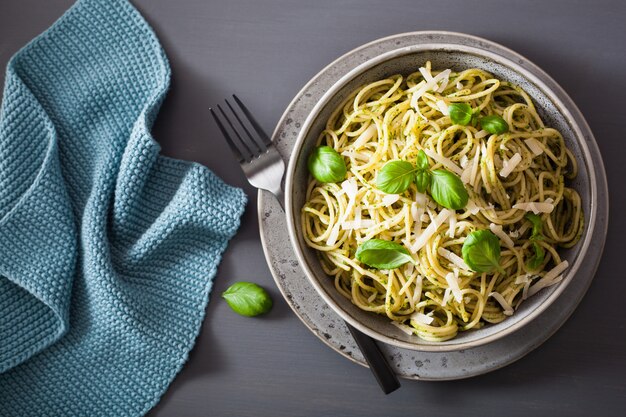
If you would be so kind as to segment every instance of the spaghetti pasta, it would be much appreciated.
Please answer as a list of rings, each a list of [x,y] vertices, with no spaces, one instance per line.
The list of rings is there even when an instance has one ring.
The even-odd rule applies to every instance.
[[[580,239],[584,221],[579,194],[564,183],[577,175],[577,162],[558,131],[544,125],[529,95],[517,86],[495,78],[487,72],[474,68],[458,72],[433,70],[428,62],[418,71],[407,76],[396,75],[361,87],[333,112],[318,140],[318,146],[329,146],[341,155],[347,165],[347,177],[341,183],[321,183],[311,177],[307,190],[306,202],[301,211],[302,230],[307,245],[317,250],[323,270],[334,279],[336,289],[361,309],[386,316],[423,339],[436,342],[451,339],[459,332],[502,321],[514,311],[529,294],[560,281],[567,263],[561,260],[557,247],[572,247]],[[401,194],[387,194],[377,187],[376,178],[383,166],[391,160],[414,161],[422,149],[435,169],[440,167],[458,176],[470,196],[466,207],[457,211],[444,208],[413,184]],[[466,265],[461,255],[463,244],[469,233],[482,229],[490,230],[498,237],[501,246],[500,271],[476,273]],[[355,257],[358,246],[371,239],[394,241],[407,248],[415,261],[390,270],[370,268]],[[491,134],[474,123],[454,124],[448,111],[453,103],[468,103],[476,116],[499,115],[508,125],[508,133]],[[537,236],[527,214],[535,212],[542,223],[541,236]],[[536,258],[532,269],[527,261],[540,252],[546,256]]]

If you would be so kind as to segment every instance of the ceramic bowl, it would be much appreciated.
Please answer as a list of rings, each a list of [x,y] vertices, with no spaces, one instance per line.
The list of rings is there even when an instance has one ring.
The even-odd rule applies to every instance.
[[[597,214],[597,187],[594,165],[603,161],[594,161],[586,143],[593,140],[593,136],[583,117],[565,92],[545,73],[534,65],[522,67],[517,61],[527,60],[501,46],[485,41],[480,43],[481,47],[442,43],[423,44],[399,48],[374,57],[352,69],[329,89],[309,114],[300,131],[287,169],[285,190],[287,223],[292,246],[308,279],[327,304],[352,326],[378,340],[398,347],[424,351],[452,351],[473,348],[492,342],[520,329],[542,313],[563,291],[569,283],[573,280],[589,249]],[[461,332],[449,341],[435,343],[425,341],[416,336],[407,335],[391,324],[387,317],[361,310],[336,291],[333,280],[322,271],[316,252],[305,244],[300,222],[300,211],[304,204],[309,174],[306,161],[332,111],[345,100],[352,91],[365,84],[397,74],[407,75],[418,70],[427,60],[436,69],[450,68],[454,71],[475,67],[489,72],[499,79],[517,84],[529,93],[546,125],[559,129],[579,163],[578,177],[569,184],[581,194],[586,227],[581,241],[573,248],[559,251],[570,264],[561,283],[543,290],[526,300],[513,315],[500,323],[487,325],[479,330]],[[506,55],[494,51],[507,50]]]

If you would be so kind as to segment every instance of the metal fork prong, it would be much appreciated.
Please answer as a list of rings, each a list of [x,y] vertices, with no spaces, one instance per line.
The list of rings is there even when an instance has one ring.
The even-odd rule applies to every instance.
[[[221,132],[232,152],[240,164],[245,161],[244,156],[237,146],[235,145],[226,129],[213,109],[209,108],[210,112],[214,119]]]
[[[233,94],[233,98],[241,109],[252,126],[263,142],[267,146],[271,146],[271,140],[258,123],[247,108],[235,94]]]
[[[217,105],[218,110],[219,110],[229,126],[234,133],[238,140],[238,141],[246,150],[247,155],[244,155],[244,159],[248,161],[254,159],[255,155],[256,155],[248,145],[243,139],[233,124],[231,120],[220,106],[221,105]],[[230,138],[233,142],[234,144],[234,139]]]
[[[226,103],[244,131],[248,138],[250,142],[252,142],[257,149],[259,154],[263,153],[267,150],[267,146],[263,143],[262,139],[255,138],[254,135],[252,135],[228,100],[225,100]]]

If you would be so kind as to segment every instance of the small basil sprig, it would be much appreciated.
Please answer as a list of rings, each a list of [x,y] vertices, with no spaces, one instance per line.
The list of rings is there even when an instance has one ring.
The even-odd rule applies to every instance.
[[[492,134],[502,134],[508,132],[509,128],[508,123],[501,117],[497,115],[490,115],[479,118],[477,114],[480,110],[474,109],[467,103],[453,103],[448,106],[449,117],[454,124],[462,125],[464,126],[470,124],[470,123],[475,126],[477,122],[480,123],[482,129]]]
[[[532,223],[532,231],[529,240],[532,244],[534,252],[534,255],[528,260],[526,264],[529,270],[533,271],[538,269],[545,259],[545,249],[538,242],[544,239],[543,232],[543,223],[541,218],[539,215],[532,213],[527,213],[525,217],[528,220]]]
[[[504,274],[504,270],[500,265],[500,243],[498,237],[489,230],[484,229],[475,231],[469,234],[465,240],[462,247],[462,256],[465,263],[475,272],[492,272],[496,270]]]
[[[413,181],[416,170],[411,163],[399,160],[397,161],[391,161],[385,164],[377,175],[376,182],[377,187],[384,192],[390,194],[400,194],[407,190]]]
[[[410,262],[414,261],[409,251],[403,246],[397,243],[380,239],[372,239],[365,242],[358,247],[355,256],[361,262],[373,268],[380,269],[393,269]]]
[[[463,125],[463,126],[467,125],[471,122],[473,114],[472,108],[469,104],[465,103],[453,103],[448,106],[448,110],[450,118],[454,124]]]
[[[334,149],[328,146],[321,146],[314,149],[308,159],[308,169],[315,179],[323,183],[335,183],[344,180],[347,172],[347,168],[343,157]]]
[[[415,181],[418,191],[423,193],[428,190],[435,201],[442,206],[454,210],[462,209],[467,205],[469,196],[460,178],[451,172],[443,169],[430,170],[428,158],[423,150],[420,150],[417,157],[417,168],[405,161],[392,161],[385,164],[379,173],[376,180],[377,187],[382,191],[391,194],[402,194]]]
[[[490,116],[485,116],[479,119],[480,124],[482,129],[492,134],[502,134],[508,132],[509,127],[506,121],[501,117],[497,115],[488,115]]]
[[[268,312],[273,306],[272,300],[266,290],[254,283],[248,282],[237,282],[229,287],[222,295],[231,308],[237,313],[244,316],[251,317]]]

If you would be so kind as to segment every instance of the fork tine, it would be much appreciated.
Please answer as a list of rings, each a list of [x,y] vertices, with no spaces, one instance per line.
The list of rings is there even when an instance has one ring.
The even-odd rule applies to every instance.
[[[247,108],[237,96],[233,93],[233,98],[241,109],[248,120],[252,126],[263,142],[267,146],[271,146],[271,140],[263,130],[256,120]]]
[[[241,151],[237,147],[232,140],[226,129],[222,123],[213,109],[209,108],[210,112],[221,132],[232,152],[236,158],[240,163],[246,161]]]
[[[267,149],[267,148],[263,141],[256,138],[250,132],[239,116],[239,115],[235,110],[227,99],[224,99],[227,105],[239,123],[239,124],[247,136],[249,148],[253,148],[252,143],[258,150],[258,154],[264,153]]]
[[[244,159],[248,161],[252,160],[256,154],[252,150],[248,144],[244,141],[239,133],[233,124],[231,120],[226,114],[219,104],[217,107],[235,135],[238,139],[238,142],[243,145],[246,150],[247,155],[244,155]],[[234,144],[234,139],[230,138],[233,142]]]

